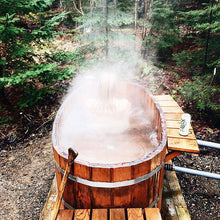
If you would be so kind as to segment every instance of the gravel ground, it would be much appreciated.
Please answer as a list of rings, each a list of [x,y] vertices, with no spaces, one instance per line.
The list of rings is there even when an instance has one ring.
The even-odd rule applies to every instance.
[[[188,209],[192,219],[195,220],[202,219],[206,220],[215,219],[220,219],[220,202],[219,181],[217,180],[204,177],[191,175],[189,174],[177,173],[177,175]],[[220,156],[218,150],[208,149],[204,147],[200,147],[201,152],[199,155],[193,154],[189,154],[185,153],[181,155],[174,159],[174,164],[180,166],[200,170],[216,173],[220,173]]]
[[[0,208],[0,220],[13,220],[38,219],[44,204],[51,185],[54,174],[54,169],[53,154],[51,146],[50,138],[46,137],[44,138],[35,140],[34,143],[30,142],[30,143],[26,148],[18,147],[14,150],[8,151],[1,151],[0,154]]]

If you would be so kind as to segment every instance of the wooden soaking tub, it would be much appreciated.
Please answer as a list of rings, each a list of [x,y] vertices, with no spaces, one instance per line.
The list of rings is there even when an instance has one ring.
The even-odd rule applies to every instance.
[[[65,189],[62,201],[66,208],[95,208],[138,207],[161,207],[161,199],[164,170],[164,162],[166,150],[167,139],[165,121],[163,114],[159,106],[154,101],[153,97],[142,87],[132,83],[125,82],[120,85],[120,91],[131,101],[133,106],[141,105],[151,117],[151,124],[155,129],[157,133],[158,145],[150,152],[142,157],[135,160],[121,162],[119,163],[98,163],[90,162],[88,158],[85,160],[81,160],[77,157],[70,173]],[[64,102],[58,112],[54,122],[52,138],[53,138],[53,147],[56,169],[57,184],[58,188],[61,183],[62,176],[66,167],[68,155],[62,151],[59,140],[63,124],[63,119],[68,113],[74,102],[70,95]],[[80,149],[77,149],[79,155],[81,154]],[[99,152],[95,148],[94,152]],[[108,150],[106,148],[106,154],[108,154]],[[76,146],[69,146],[74,148]]]

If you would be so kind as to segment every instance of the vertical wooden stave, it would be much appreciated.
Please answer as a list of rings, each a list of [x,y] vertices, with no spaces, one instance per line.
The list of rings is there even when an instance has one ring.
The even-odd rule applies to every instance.
[[[90,208],[91,206],[91,193],[89,187],[83,184],[82,184],[75,182],[73,183],[74,187],[74,195],[75,207],[78,208]],[[89,167],[78,163],[74,163],[74,176],[79,177],[83,179],[90,180],[90,169]]]
[[[130,204],[131,200],[131,194],[129,193],[127,193],[130,188],[131,187],[119,187],[111,190],[112,196],[112,202],[111,206],[114,207],[122,207]],[[116,168],[112,169],[111,176],[111,182],[116,182],[121,181],[128,180],[132,179],[132,173],[131,168],[129,165],[128,167],[124,167]]]
[[[92,202],[91,206],[93,207],[100,208],[111,207],[111,189],[109,188],[103,188],[95,187],[91,187],[91,190]],[[110,182],[111,180],[110,172],[110,168],[92,168],[91,180],[93,181]],[[102,175],[99,174],[102,173]]]

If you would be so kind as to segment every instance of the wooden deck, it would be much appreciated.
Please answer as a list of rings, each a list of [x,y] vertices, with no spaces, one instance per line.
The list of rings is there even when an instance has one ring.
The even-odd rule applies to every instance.
[[[179,133],[180,122],[182,114],[184,114],[183,110],[181,108],[175,100],[169,95],[160,95],[158,96],[154,96],[154,97],[156,101],[161,107],[164,113],[166,121],[167,128],[168,142],[168,150],[172,150],[177,151],[184,152],[199,153],[199,149],[194,132],[191,126],[190,125],[189,135],[185,136],[181,136]]]
[[[162,206],[161,213],[162,219],[169,220],[189,220],[191,219],[183,196],[179,184],[178,180],[174,171],[165,171],[164,179],[163,183]],[[56,178],[53,179],[52,185],[45,204],[40,217],[40,220],[51,220],[51,212],[53,209],[56,199],[57,195],[57,191]],[[127,216],[125,209],[106,209],[109,214],[109,219],[114,220],[123,219]],[[158,213],[158,209],[147,209],[149,208],[143,210],[146,212],[142,214],[140,219],[146,215],[144,219],[148,220],[150,219],[154,220],[160,219],[160,216],[156,213]],[[73,219],[77,219],[86,220],[91,218],[86,217],[90,215],[94,212],[93,211],[85,209],[83,212],[79,210],[76,212]],[[73,215],[73,210],[60,210],[59,219],[61,220],[61,216],[66,215]],[[94,214],[91,219],[91,220],[95,218]],[[62,220],[66,220],[66,218],[62,217]],[[126,209],[131,211],[134,209]],[[139,218],[132,218],[137,220]],[[110,213],[110,210],[114,210]],[[75,217],[78,216],[78,218]]]

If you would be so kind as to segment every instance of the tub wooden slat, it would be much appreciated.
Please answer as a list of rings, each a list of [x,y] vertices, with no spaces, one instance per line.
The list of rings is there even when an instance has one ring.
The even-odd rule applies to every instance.
[[[128,193],[128,189],[130,192],[130,190],[132,191],[131,187],[125,187],[121,188],[118,188],[112,189],[112,194],[113,196],[112,201],[113,199],[112,203],[112,207],[121,207],[119,208],[131,206],[131,200],[132,198],[131,193]]]

